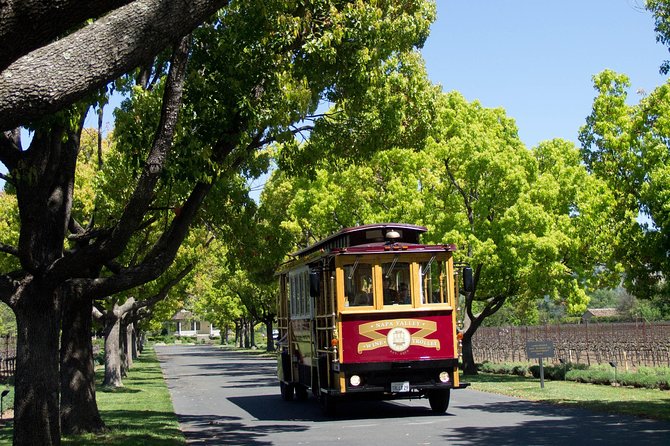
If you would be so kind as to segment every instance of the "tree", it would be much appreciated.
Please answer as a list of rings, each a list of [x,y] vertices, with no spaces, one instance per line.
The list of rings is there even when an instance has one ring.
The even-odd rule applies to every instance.
[[[645,8],[652,13],[655,21],[656,41],[668,46],[670,45],[670,3],[666,0],[645,0]],[[667,74],[670,70],[670,61],[666,60],[661,65],[659,71],[663,74]]]
[[[89,299],[109,295],[156,277],[168,267],[195,212],[196,204],[172,228],[178,233],[169,240],[164,238],[156,248],[164,255],[122,272],[123,280],[116,280],[112,277],[98,278],[101,268],[120,253],[134,231],[141,223],[141,219],[152,198],[151,190],[159,175],[147,169],[139,181],[138,191],[129,202],[129,206],[113,231],[91,243],[91,234],[71,220],[73,186],[83,115],[75,109],[71,111],[74,124],[57,120],[50,129],[40,129],[35,132],[29,151],[20,151],[20,140],[8,138],[4,133],[4,147],[10,149],[0,153],[11,174],[7,179],[16,189],[21,226],[17,252],[22,268],[0,278],[0,296],[15,312],[18,324],[14,444],[58,444],[60,436],[58,362],[58,334],[61,327],[61,312],[64,293],[74,290]],[[165,124],[157,133],[152,157],[160,157],[167,150],[175,125],[186,58],[187,45],[182,45],[179,54],[173,61],[164,107]],[[64,251],[64,241],[68,228],[78,235],[76,250]]]
[[[435,222],[437,241],[458,243],[462,250],[459,257],[474,268],[474,291],[465,294],[464,312],[463,353],[465,373],[477,373],[471,349],[472,337],[485,318],[493,314],[507,302],[516,306],[523,306],[545,296],[564,303],[570,315],[584,311],[587,299],[584,289],[597,278],[595,267],[609,260],[605,255],[607,246],[597,229],[605,223],[600,212],[609,205],[607,187],[590,177],[580,163],[578,152],[570,143],[558,140],[545,142],[529,152],[519,140],[515,124],[500,110],[483,108],[477,103],[466,103],[459,94],[446,94],[440,113],[443,120],[437,128],[435,140],[427,147],[436,163],[439,183],[435,185],[436,197],[444,203],[431,220]]]
[[[662,301],[670,302],[667,278],[670,273],[670,208],[670,156],[667,140],[670,130],[666,117],[670,114],[670,82],[660,86],[635,105],[627,105],[627,89],[630,83],[626,76],[607,70],[594,77],[594,86],[597,92],[592,111],[580,133],[583,158],[589,170],[609,186],[613,192],[616,204],[610,216],[617,237],[613,248],[626,269],[626,287],[638,297],[648,300],[663,295]]]
[[[18,248],[3,247],[3,252],[20,257],[21,268],[0,276],[0,298],[11,306],[17,316],[19,339],[15,406],[14,444],[58,444],[60,434],[58,418],[58,336],[63,298],[74,287],[90,302],[154,280],[169,267],[208,193],[219,179],[258,170],[255,151],[273,141],[290,139],[302,129],[293,126],[315,111],[321,100],[355,105],[359,96],[382,75],[396,72],[382,63],[396,55],[411,51],[426,38],[435,6],[421,0],[378,4],[326,2],[306,7],[289,2],[235,1],[195,33],[193,50],[189,52],[187,38],[174,47],[174,56],[169,64],[156,64],[150,71],[159,81],[151,93],[134,89],[126,121],[117,123],[121,149],[135,155],[127,170],[138,174],[122,211],[104,225],[83,227],[71,218],[72,189],[82,123],[88,100],[54,115],[45,116],[90,94],[89,101],[96,101],[94,90],[134,67],[147,64],[170,43],[187,33],[224,2],[187,2],[178,6],[154,0],[138,0],[80,28],[67,24],[53,34],[61,37],[14,60],[3,70],[0,82],[0,123],[3,129],[30,124],[35,131],[29,150],[23,150],[18,130],[6,131],[0,139],[0,158],[10,172],[2,177],[16,188],[21,226]],[[117,262],[154,207],[157,188],[169,186],[171,178],[180,178],[187,186],[174,216],[140,262],[130,265]],[[116,35],[108,30],[130,35],[128,51],[107,51],[110,44],[117,46]],[[145,26],[152,29],[165,23],[168,39],[134,32]],[[182,98],[187,56],[192,58],[183,105]],[[155,15],[127,14],[127,7],[144,8]],[[69,57],[69,66],[54,70],[56,57]],[[74,233],[72,250],[65,249],[64,241],[69,229]],[[48,76],[37,68],[30,61],[50,67]],[[103,53],[114,53],[118,58],[108,63]],[[185,111],[177,127],[180,105]],[[165,79],[161,75],[168,65],[170,71]],[[92,77],[81,74],[90,69]]]
[[[467,103],[459,93],[449,93],[441,96],[436,106],[437,118],[434,123],[434,132],[421,151],[392,148],[375,154],[371,160],[329,170],[318,170],[312,180],[296,179],[296,192],[288,213],[293,225],[301,226],[303,234],[338,229],[342,226],[391,220],[428,225],[427,242],[456,243],[459,247],[456,259],[471,264],[474,270],[474,291],[465,295],[462,311],[466,316],[463,344],[465,372],[476,372],[470,341],[478,327],[506,303],[519,307],[532,307],[537,299],[546,296],[561,303],[572,313],[580,313],[586,306],[585,288],[607,278],[596,274],[596,266],[606,262],[607,237],[598,231],[607,221],[604,216],[610,203],[608,190],[603,183],[589,176],[580,163],[579,151],[571,144],[560,140],[543,143],[532,151],[527,150],[518,138],[515,124],[499,109],[485,109],[477,103]]]
[[[125,334],[121,326],[130,324],[131,315],[141,309],[149,308],[166,298],[170,290],[192,271],[195,265],[193,262],[184,267],[173,277],[163,283],[155,294],[144,300],[138,300],[131,296],[122,303],[115,300],[109,310],[101,307],[94,307],[93,312],[94,317],[102,322],[105,341],[105,370],[103,386],[114,387],[123,387],[122,380],[122,369],[121,350],[122,340]]]

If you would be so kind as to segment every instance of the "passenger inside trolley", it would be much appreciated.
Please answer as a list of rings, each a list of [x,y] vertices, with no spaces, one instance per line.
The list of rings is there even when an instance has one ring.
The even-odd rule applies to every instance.
[[[397,303],[400,304],[409,304],[411,303],[407,284],[403,283],[402,282],[399,286],[398,296]]]
[[[385,305],[391,305],[397,302],[397,291],[391,287],[391,277],[384,277],[383,284],[383,299]]]
[[[369,306],[373,304],[372,299],[372,294],[373,293],[369,292],[370,288],[366,288],[364,283],[360,290],[356,295],[353,305],[356,306]]]

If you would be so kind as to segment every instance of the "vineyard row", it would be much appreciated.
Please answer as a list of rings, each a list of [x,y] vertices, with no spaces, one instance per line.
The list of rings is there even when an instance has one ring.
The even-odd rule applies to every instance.
[[[642,366],[657,367],[661,366],[670,367],[670,322],[647,323],[643,322],[633,323],[591,323],[568,325],[554,325],[511,327],[480,327],[473,338],[473,351],[476,362],[488,361],[493,363],[529,361],[526,352],[526,343],[530,341],[552,341],[554,345],[554,356],[546,361],[556,363],[565,362],[591,365],[592,364],[615,363],[623,369],[630,370]]]

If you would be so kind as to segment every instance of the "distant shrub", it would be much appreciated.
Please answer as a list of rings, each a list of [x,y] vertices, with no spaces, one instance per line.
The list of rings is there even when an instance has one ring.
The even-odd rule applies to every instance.
[[[567,379],[572,381],[597,384],[611,384],[616,383],[624,386],[637,387],[665,390],[670,390],[670,368],[666,367],[653,368],[649,367],[641,367],[635,372],[625,372],[617,371],[616,376],[614,368],[608,365],[600,364],[602,365],[595,365],[583,370],[575,370],[568,372]]]
[[[478,369],[484,373],[501,374],[520,376],[525,376],[529,375],[529,369],[528,371],[529,364],[525,363],[496,363],[484,362],[478,366]]]
[[[98,365],[104,365],[105,360],[104,355],[105,354],[104,349],[104,338],[96,338],[92,340],[93,356],[94,363]]]
[[[587,368],[588,366],[584,364],[568,363],[566,364],[550,364],[544,366],[544,378],[550,380],[566,380],[566,373],[572,370],[582,370]],[[529,367],[529,370],[534,378],[540,378],[540,369],[539,365],[534,365]]]
[[[174,344],[176,339],[175,336],[171,335],[164,335],[160,334],[162,335],[151,336],[147,337],[150,342],[157,343]]]

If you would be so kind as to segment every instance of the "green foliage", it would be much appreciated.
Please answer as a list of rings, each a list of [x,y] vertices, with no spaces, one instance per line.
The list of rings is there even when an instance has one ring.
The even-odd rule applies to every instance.
[[[626,271],[626,288],[638,297],[648,299],[659,297],[664,301],[669,300],[667,283],[664,279],[670,272],[670,259],[667,255],[670,237],[670,170],[670,153],[667,147],[667,141],[670,134],[670,84],[666,83],[644,97],[635,105],[628,105],[628,89],[631,83],[626,76],[607,70],[594,77],[594,86],[597,92],[592,111],[580,133],[583,158],[592,174],[607,184],[614,193],[615,204],[608,217],[612,225],[611,232],[617,236],[612,245],[616,256],[624,264]]]
[[[4,191],[0,191],[0,226],[0,243],[10,246],[18,247],[19,231],[19,213],[17,201],[15,195]],[[0,251],[0,270],[5,271],[11,271],[19,268],[19,264],[18,259],[14,256]]]
[[[153,335],[148,337],[148,341],[154,344],[162,343],[167,344],[174,344],[176,339],[177,338],[173,335],[166,335],[160,334],[162,335]]]
[[[273,272],[294,244],[294,233],[263,207],[259,209],[247,198],[246,177],[256,177],[268,169],[271,151],[264,149],[274,141],[283,164],[303,167],[314,153],[317,159],[364,156],[377,148],[381,129],[402,141],[413,141],[416,131],[427,132],[431,107],[425,105],[430,96],[422,88],[429,85],[417,48],[424,42],[435,14],[434,2],[417,0],[405,2],[319,2],[307,4],[279,1],[244,0],[232,3],[194,32],[184,99],[173,150],[163,168],[153,211],[147,217],[167,225],[168,213],[178,210],[195,182],[216,183],[202,208],[198,224],[204,224],[222,243],[198,257],[202,265],[194,273],[195,281],[178,300],[159,304],[154,317],[154,329],[159,315],[166,317],[177,301],[223,329],[241,316],[272,317],[275,288]],[[157,128],[166,66],[161,58],[153,68],[157,81],[148,90],[124,83],[122,87],[129,95],[116,116],[116,152],[106,161],[100,206],[109,210],[109,218],[118,214],[129,196]],[[154,223],[133,241],[135,248],[123,257],[127,263],[159,237],[161,223]],[[326,139],[350,125],[352,130],[347,147]],[[265,197],[270,197],[279,210],[285,198],[281,189],[266,188]],[[294,137],[304,130],[311,136],[307,151]],[[324,115],[316,112],[322,102],[333,106],[333,112]]]
[[[670,389],[670,369],[666,367],[658,368],[651,368],[641,367],[636,373],[617,371],[615,377],[615,369],[606,363],[601,365],[594,365],[582,370],[572,370],[567,373],[566,379],[579,382],[610,385],[615,383],[626,386],[641,387],[665,390]]]
[[[655,21],[656,41],[670,47],[670,3],[666,0],[645,0],[645,8],[652,13]],[[663,74],[667,74],[670,70],[670,61],[666,60],[661,64],[659,71]]]
[[[545,380],[565,380],[586,383],[605,385],[617,384],[625,386],[665,390],[670,390],[670,367],[640,367],[634,372],[628,372],[617,370],[616,375],[613,367],[608,364],[593,365],[589,366],[585,364],[567,363],[569,364],[549,364],[543,365]],[[484,373],[503,375],[511,375],[525,377],[531,376],[536,379],[540,378],[540,365],[521,362],[517,363],[491,363],[486,361],[478,365],[478,370]]]
[[[491,363],[486,361],[478,365],[478,370],[484,373],[500,374],[507,375],[521,376],[522,377],[529,376],[530,372],[529,370],[530,366],[528,363]]]
[[[589,367],[585,364],[566,363],[568,364],[553,364],[543,365],[545,379],[552,380],[565,380],[571,371],[578,371],[585,370]],[[528,368],[530,373],[534,378],[540,378],[540,369],[539,365],[533,365]]]

